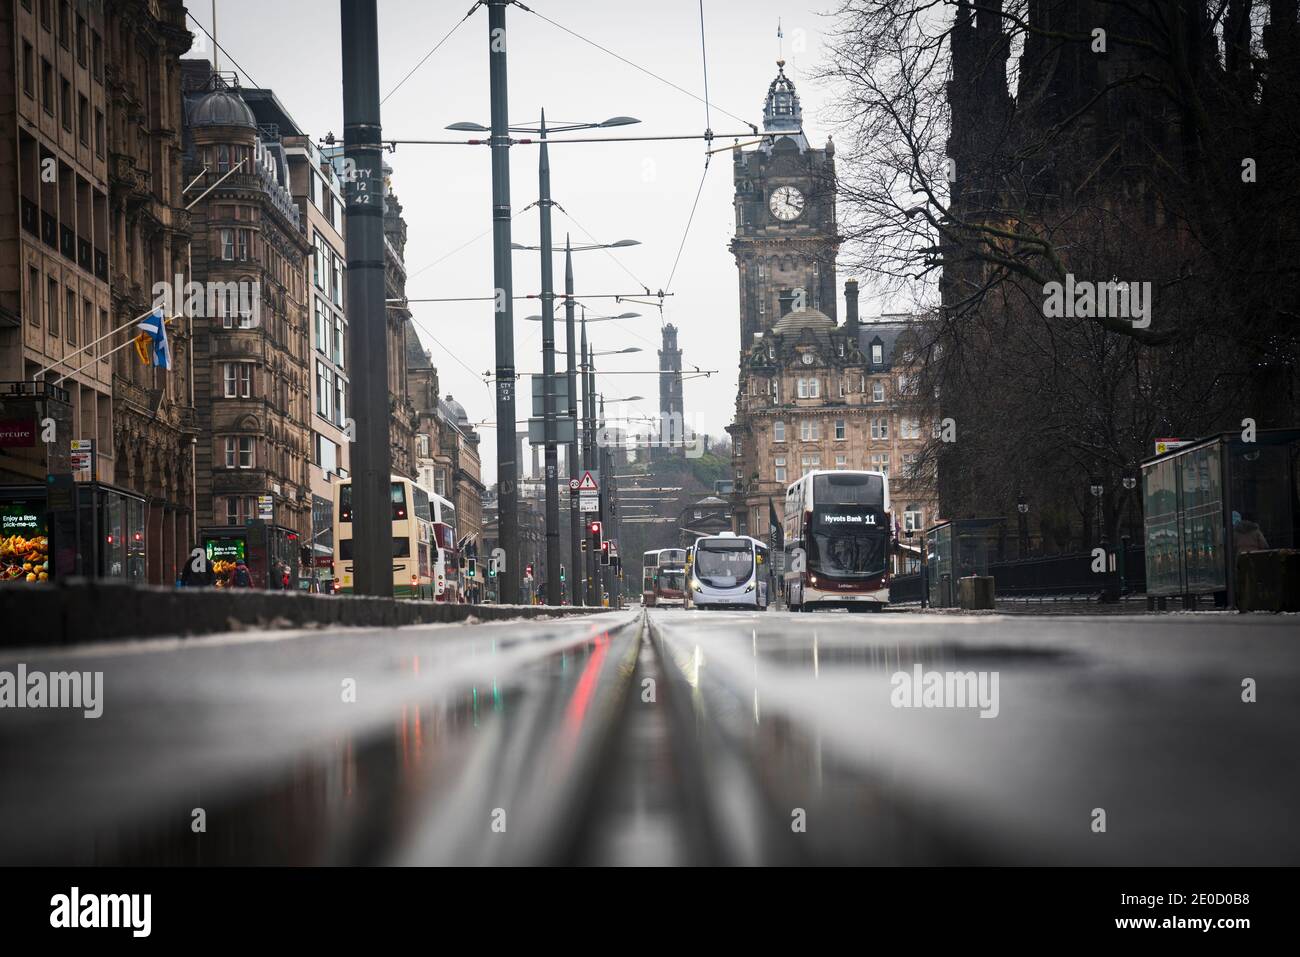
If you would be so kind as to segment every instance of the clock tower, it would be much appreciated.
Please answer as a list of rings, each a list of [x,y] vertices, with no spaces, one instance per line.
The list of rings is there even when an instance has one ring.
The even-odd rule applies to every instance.
[[[793,83],[784,73],[784,60],[777,60],[778,74],[770,85],[763,113],[764,140],[758,148],[745,151],[737,147],[733,153],[736,231],[730,246],[739,271],[740,347],[743,354],[752,348],[757,334],[768,332],[784,313],[802,308],[817,310],[836,319],[835,262],[840,241],[835,215],[834,145],[829,138],[824,149],[811,148],[803,131],[800,102]]]

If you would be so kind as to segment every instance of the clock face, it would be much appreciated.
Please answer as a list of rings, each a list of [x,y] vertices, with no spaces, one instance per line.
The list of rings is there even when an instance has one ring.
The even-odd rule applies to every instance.
[[[775,217],[783,221],[791,221],[798,217],[803,211],[805,204],[805,199],[802,193],[793,186],[786,185],[775,188],[770,197],[769,206],[772,213]]]
[[[811,353],[804,353],[802,356],[802,360],[805,365],[811,365],[815,360],[815,356]]]

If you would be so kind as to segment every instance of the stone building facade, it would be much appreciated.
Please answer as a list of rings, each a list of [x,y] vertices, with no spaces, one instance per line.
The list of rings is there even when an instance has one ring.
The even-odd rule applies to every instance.
[[[836,323],[835,262],[840,239],[835,226],[834,148],[829,141],[823,150],[810,149],[803,134],[798,98],[782,66],[769,91],[763,127],[774,138],[755,150],[735,152],[736,235],[731,244],[740,276],[741,351],[735,419],[730,427],[735,485],[730,497],[733,531],[768,538],[769,504],[782,502],[787,485],[812,469],[878,470],[889,475],[894,513],[900,532],[932,523],[936,516],[933,483],[920,455],[932,425],[914,385],[918,343],[910,317],[898,316],[867,323],[859,321],[857,281],[845,283],[845,322]]]
[[[136,0],[106,4],[106,84],[109,193],[111,325],[120,326],[150,309],[163,282],[168,290],[189,279],[190,227],[182,178],[181,57],[191,42],[181,1],[154,4]],[[168,337],[173,366],[166,371],[142,364],[134,349],[124,349],[113,356],[113,426],[117,484],[145,496],[147,579],[154,584],[174,581],[195,537],[194,480],[198,433],[192,389],[192,330],[184,314],[169,310]]]
[[[67,426],[55,439],[58,456],[37,445],[0,445],[0,486],[44,485],[57,457],[66,456],[73,443],[94,443],[94,452],[71,477],[78,483],[77,573],[159,583],[170,581],[192,537],[195,418],[191,401],[189,328],[182,314],[169,323],[171,370],[144,366],[130,346],[135,324],[153,305],[155,284],[187,280],[188,224],[181,178],[180,55],[191,46],[181,0],[106,0],[103,4],[15,0],[0,5],[0,37],[6,68],[0,68],[0,261],[0,380],[25,383],[41,377],[44,401],[67,406]]]
[[[229,175],[193,209],[193,277],[208,289],[225,289],[201,318],[195,318],[195,387],[197,416],[203,440],[199,443],[197,495],[200,526],[239,526],[259,517],[259,496],[271,496],[273,524],[303,537],[311,532],[309,340],[307,266],[312,248],[302,223],[302,214],[289,189],[288,159],[278,128],[260,124],[240,95],[235,78],[211,73],[206,62],[199,60],[187,85],[186,175],[201,191]]]

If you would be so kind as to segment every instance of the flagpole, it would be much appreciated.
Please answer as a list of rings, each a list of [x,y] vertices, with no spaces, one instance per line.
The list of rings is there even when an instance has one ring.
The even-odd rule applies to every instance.
[[[153,305],[148,311],[131,319],[90,343],[64,356],[54,363],[39,370],[33,376],[34,381],[71,358],[87,351],[105,340],[110,338],[133,324],[137,323],[155,312],[158,307]],[[78,372],[87,367],[83,365]]]
[[[79,373],[101,359],[105,359],[119,351],[135,343],[137,337],[132,337],[124,343],[104,353],[100,356],[92,358],[91,360],[75,370],[64,375],[53,383],[56,387],[66,379]],[[176,315],[168,318],[164,321],[171,321],[177,318]]]

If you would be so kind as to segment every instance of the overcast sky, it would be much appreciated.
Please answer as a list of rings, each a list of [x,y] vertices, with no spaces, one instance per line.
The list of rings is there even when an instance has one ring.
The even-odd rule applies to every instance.
[[[662,318],[677,325],[686,368],[718,369],[712,377],[690,379],[684,386],[686,417],[701,431],[721,436],[734,411],[739,339],[737,273],[727,246],[735,228],[730,153],[714,156],[672,285],[667,284],[705,166],[702,141],[558,145],[551,149],[553,197],[571,215],[555,210],[553,226],[557,247],[569,230],[575,242],[639,239],[643,245],[627,250],[574,254],[577,293],[632,293],[644,286],[670,291]],[[515,6],[507,13],[510,122],[533,123],[544,107],[549,121],[595,121],[626,114],[643,121],[622,131],[637,135],[694,134],[706,128],[704,104]],[[487,296],[493,291],[488,147],[404,145],[387,157],[408,226],[408,297]],[[783,27],[787,73],[796,81],[810,141],[820,147],[829,131],[819,109],[826,95],[806,77],[821,59],[827,0],[704,0],[712,129],[721,135],[745,130],[728,112],[760,125],[763,100],[776,70],[778,17]],[[271,87],[296,121],[313,136],[342,135],[339,6],[327,0],[217,0],[217,40],[259,86]],[[698,0],[528,0],[536,12],[700,96],[704,92]],[[457,121],[489,122],[487,15],[482,7],[382,105],[384,138],[455,138],[442,128]],[[414,304],[417,328],[439,371],[442,394],[456,396],[474,421],[495,421],[492,394],[481,375],[495,364],[491,303]],[[472,0],[379,0],[381,88],[386,95],[468,11]],[[609,312],[640,311],[643,318],[590,326],[596,350],[642,346],[643,353],[597,359],[598,370],[647,370],[647,374],[607,376],[597,383],[607,397],[641,395],[647,400],[625,407],[650,416],[657,408],[658,308],[607,302]],[[516,366],[522,373],[541,371],[540,323],[524,321],[541,310],[536,302],[515,302]],[[537,199],[537,149],[519,145],[511,150],[511,206],[518,209]],[[539,253],[518,252],[514,260],[515,295],[540,291]],[[534,246],[540,239],[536,207],[515,217],[512,240]],[[495,481],[495,431],[481,426],[484,481]],[[205,28],[212,27],[211,3],[199,0],[189,10]],[[562,289],[562,257],[556,257],[556,283]],[[864,300],[864,315],[880,311]],[[223,55],[220,69],[234,69]]]

